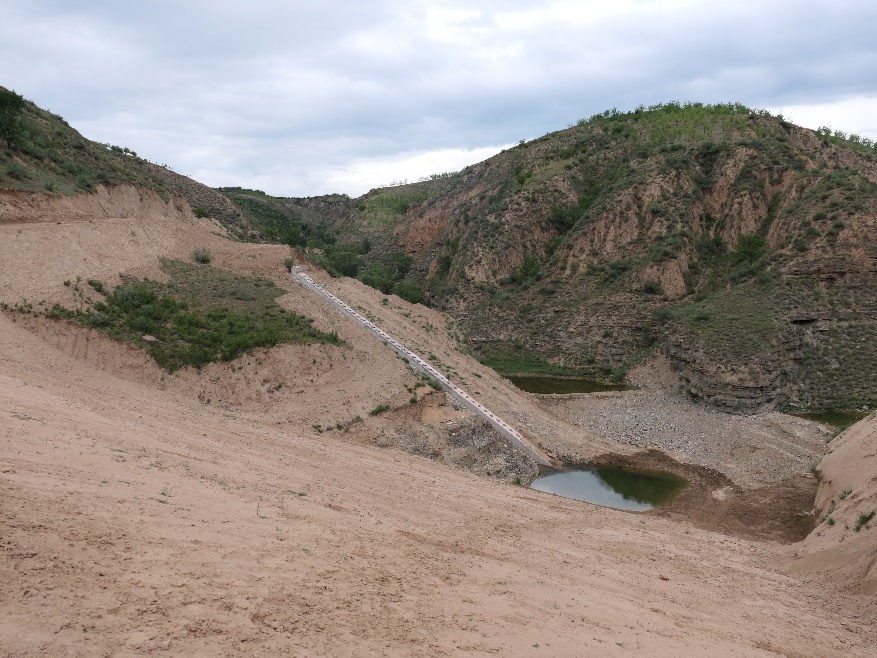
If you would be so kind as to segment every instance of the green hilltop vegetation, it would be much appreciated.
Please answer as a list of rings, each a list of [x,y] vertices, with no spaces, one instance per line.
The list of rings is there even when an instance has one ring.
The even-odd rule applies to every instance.
[[[259,220],[237,206],[224,194],[174,172],[166,166],[149,162],[127,147],[91,141],[74,129],[61,117],[41,108],[12,91],[0,87],[0,146],[5,146],[0,152],[0,188],[55,195],[93,194],[99,186],[130,185],[154,191],[165,200],[175,197],[185,199],[198,217],[214,217],[226,227],[233,238],[244,240],[258,240],[266,238]]]
[[[38,107],[14,92],[0,88],[0,134],[6,146],[0,153],[0,186],[32,192],[51,192],[63,194],[93,193],[97,184],[133,184],[153,189],[167,196],[168,190],[161,176],[152,170],[148,162],[126,147],[98,143],[85,139],[62,118]]]

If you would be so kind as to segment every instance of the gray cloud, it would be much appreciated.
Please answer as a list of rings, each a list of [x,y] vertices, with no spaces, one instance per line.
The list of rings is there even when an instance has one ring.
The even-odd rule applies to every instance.
[[[832,125],[831,105],[853,98],[877,98],[877,47],[870,32],[877,23],[877,6],[853,1],[697,2],[683,0],[592,2],[307,2],[129,2],[8,0],[0,8],[0,24],[8,25],[0,50],[3,84],[65,117],[89,137],[131,147],[144,156],[215,185],[259,185],[274,194],[305,195],[336,191],[358,194],[385,180],[393,158],[410,167],[416,154],[454,152],[461,158],[548,132],[613,105],[621,109],[668,100],[738,101],[758,107],[821,106],[829,114],[822,123]],[[837,125],[841,129],[866,133],[868,126]],[[428,173],[399,171],[396,179]],[[369,176],[369,162],[383,178]],[[342,180],[348,189],[330,187]]]

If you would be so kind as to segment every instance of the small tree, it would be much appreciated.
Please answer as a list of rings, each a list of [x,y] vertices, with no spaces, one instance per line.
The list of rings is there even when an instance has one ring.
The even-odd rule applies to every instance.
[[[23,97],[13,91],[0,87],[0,137],[6,140],[7,147],[11,149],[14,141],[22,131],[21,120],[25,102]]]

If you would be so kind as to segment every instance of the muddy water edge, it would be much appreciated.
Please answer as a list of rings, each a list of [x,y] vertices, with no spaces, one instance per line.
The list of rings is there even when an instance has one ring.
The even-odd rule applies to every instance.
[[[690,524],[695,527],[748,539],[792,543],[802,540],[819,522],[813,506],[818,485],[816,478],[808,474],[797,475],[782,481],[754,489],[743,488],[717,470],[696,465],[681,463],[659,450],[646,450],[632,455],[604,454],[584,463],[566,463],[565,468],[614,467],[634,470],[666,472],[688,480],[690,484],[670,502],[639,514],[649,516],[656,516]]]

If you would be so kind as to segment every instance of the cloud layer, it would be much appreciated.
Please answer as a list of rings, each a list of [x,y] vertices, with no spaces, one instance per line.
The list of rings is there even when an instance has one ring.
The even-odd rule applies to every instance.
[[[391,2],[229,2],[225,0],[170,2],[7,0],[0,8],[0,24],[7,26],[0,48],[1,83],[61,115],[90,138],[122,145],[211,185],[249,185],[277,195],[360,194],[379,184],[464,167],[524,138],[534,138],[612,106],[622,109],[669,100],[730,101],[783,110],[787,117],[813,127],[823,124],[877,139],[877,44],[871,32],[877,21],[877,5],[853,0],[774,2],[666,0],[460,2],[456,0]]]

